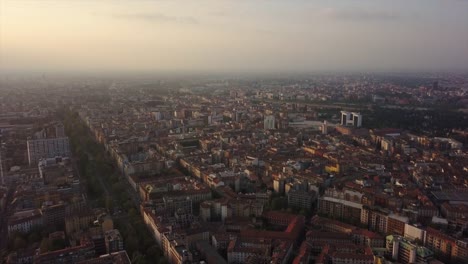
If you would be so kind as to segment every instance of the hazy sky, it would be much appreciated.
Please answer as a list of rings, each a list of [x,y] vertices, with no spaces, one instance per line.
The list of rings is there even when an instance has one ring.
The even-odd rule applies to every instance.
[[[254,72],[282,71],[287,72],[340,71],[460,70],[468,70],[468,0],[0,0],[0,70],[71,71],[139,71]]]

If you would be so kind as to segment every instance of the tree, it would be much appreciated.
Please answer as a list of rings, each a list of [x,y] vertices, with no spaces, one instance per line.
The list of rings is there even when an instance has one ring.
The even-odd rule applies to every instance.
[[[125,191],[125,187],[126,188],[124,183],[122,182],[117,182],[113,184],[111,188],[113,193],[118,194],[119,194]]]
[[[299,211],[299,215],[300,214],[306,217],[307,218],[311,216],[311,211],[308,209],[302,209]]]
[[[113,207],[114,209],[112,197],[108,195],[105,198],[105,202],[106,208],[109,212],[113,212]]]
[[[32,231],[29,235],[27,239],[28,240],[28,244],[33,244],[31,243],[39,242],[41,240],[41,236],[39,232],[37,231]]]
[[[275,197],[277,198],[273,198],[271,204],[271,209],[274,210],[279,210],[283,209],[287,207],[287,201],[285,197]]]
[[[51,244],[50,250],[52,251],[59,250],[65,248],[67,244],[65,240],[61,239],[54,239]]]
[[[156,245],[151,245],[146,251],[146,255],[149,260],[155,260],[160,258],[162,253],[158,246]]]
[[[142,263],[140,262],[144,259],[144,255],[141,254],[141,252],[137,251],[136,251],[132,254],[132,258],[131,262],[134,263]]]
[[[48,252],[50,247],[50,242],[48,238],[43,238],[40,244],[40,252],[43,253]]]
[[[125,248],[129,254],[132,254],[138,249],[139,245],[138,237],[133,233],[129,233],[124,241],[125,241],[124,246],[125,244]]]
[[[26,247],[27,243],[27,241],[23,238],[20,236],[16,236],[13,243],[13,248],[16,250]]]
[[[129,217],[133,219],[133,217],[134,219],[136,215],[137,217],[137,213],[134,207],[132,206],[133,207],[129,208],[128,213]]]
[[[160,258],[157,263],[160,264],[168,264],[169,263],[166,258]]]

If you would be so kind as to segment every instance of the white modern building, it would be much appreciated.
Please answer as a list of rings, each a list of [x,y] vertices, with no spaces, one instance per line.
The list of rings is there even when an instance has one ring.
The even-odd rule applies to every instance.
[[[361,114],[356,112],[341,111],[341,125],[344,126],[348,126],[361,127],[362,125],[362,118],[363,118]]]

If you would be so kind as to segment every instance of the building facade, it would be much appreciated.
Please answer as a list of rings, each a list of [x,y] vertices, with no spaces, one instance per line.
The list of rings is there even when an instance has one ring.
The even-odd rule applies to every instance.
[[[40,159],[49,158],[53,158],[58,156],[65,157],[70,157],[70,148],[69,141],[68,137],[61,137],[59,138],[38,139],[34,140],[27,140],[27,147],[28,159],[29,165],[37,164]]]

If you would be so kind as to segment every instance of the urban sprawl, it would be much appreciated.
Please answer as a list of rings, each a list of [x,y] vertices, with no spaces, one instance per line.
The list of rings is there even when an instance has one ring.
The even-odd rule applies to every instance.
[[[228,79],[158,80],[121,80],[47,77],[27,78],[4,77],[0,91],[0,185],[0,257],[7,263],[203,263],[214,264],[231,263],[358,264],[391,263],[468,263],[468,119],[468,78],[457,76],[387,77],[366,75],[335,76],[328,75],[306,78],[247,80]]]

